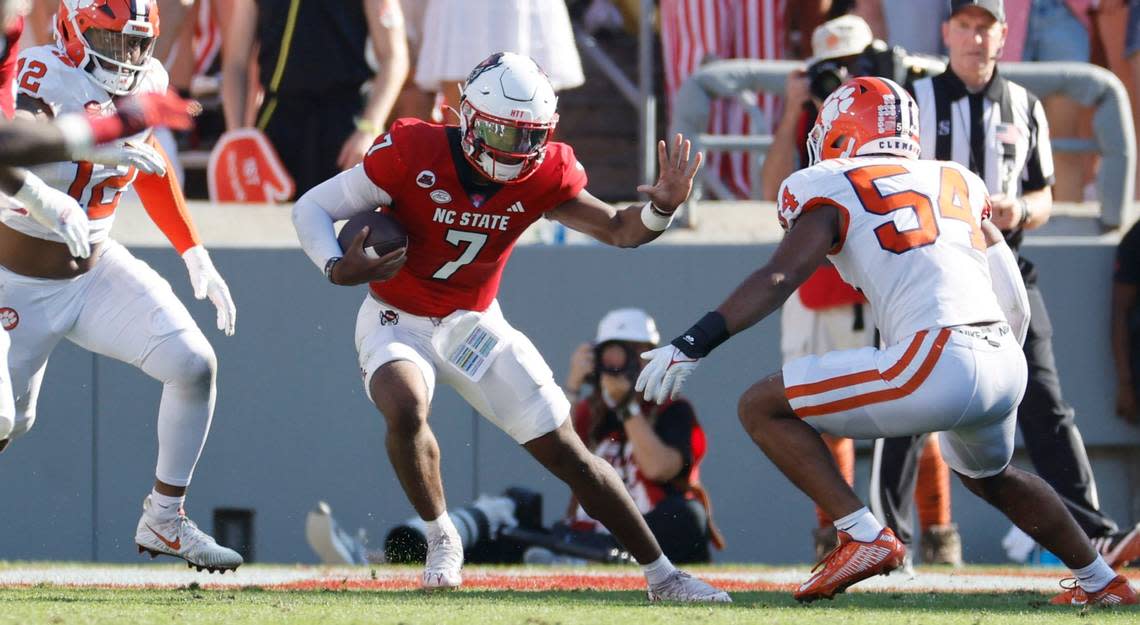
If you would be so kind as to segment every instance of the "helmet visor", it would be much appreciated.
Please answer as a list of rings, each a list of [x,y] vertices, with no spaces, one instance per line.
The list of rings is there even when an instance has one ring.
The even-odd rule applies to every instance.
[[[114,63],[132,68],[142,68],[150,58],[154,45],[155,37],[134,35],[97,28],[92,28],[83,33],[92,51],[100,57],[101,62],[110,61]],[[115,69],[109,67],[105,69]]]
[[[472,131],[476,140],[481,141],[485,147],[495,154],[497,159],[507,156],[521,159],[531,155],[541,148],[546,142],[551,129],[545,125],[509,124],[477,115],[472,122]]]

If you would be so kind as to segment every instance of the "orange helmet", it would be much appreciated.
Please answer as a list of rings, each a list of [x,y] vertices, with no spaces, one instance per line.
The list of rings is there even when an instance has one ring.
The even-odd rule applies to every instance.
[[[156,0],[61,0],[55,20],[55,33],[57,43],[76,66],[85,70],[93,81],[113,95],[126,95],[134,91],[148,67],[155,40],[159,34],[159,14]]]
[[[901,86],[889,79],[877,77],[858,77],[840,86],[823,103],[807,141],[809,160],[812,165],[826,159],[875,154],[888,154],[917,159],[920,155],[918,107],[914,100]]]

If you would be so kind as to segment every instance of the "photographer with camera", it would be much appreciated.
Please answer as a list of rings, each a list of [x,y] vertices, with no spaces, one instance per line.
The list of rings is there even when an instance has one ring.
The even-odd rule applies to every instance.
[[[774,200],[780,181],[807,163],[806,140],[820,104],[834,89],[851,78],[867,75],[886,76],[904,85],[939,65],[930,59],[908,55],[901,47],[889,48],[881,41],[875,40],[867,23],[856,15],[845,15],[826,22],[815,29],[812,38],[813,56],[807,62],[807,69],[788,76],[785,99],[785,111],[762,167],[766,200]],[[810,355],[874,345],[874,332],[863,296],[840,278],[834,267],[828,264],[821,266],[784,305],[781,314],[781,346],[784,362]],[[936,437],[930,437],[929,448],[917,457],[919,518],[924,531],[924,562],[958,564],[961,560],[960,540],[950,520],[949,470],[938,453]],[[854,483],[854,445],[850,439],[823,436],[847,482]],[[832,519],[816,507],[818,526],[812,531],[816,559],[822,559],[836,544],[837,539]]]
[[[640,354],[657,346],[660,338],[654,319],[641,309],[625,308],[611,311],[601,319],[594,342],[581,345],[573,354],[564,388],[574,404],[573,417],[575,429],[591,451],[611,464],[617,471],[667,557],[674,562],[709,562],[709,542],[723,549],[723,538],[712,522],[709,498],[699,483],[699,465],[707,450],[706,438],[690,402],[681,398],[658,405],[646,401],[632,388],[643,365]],[[591,519],[572,497],[565,518],[553,531],[571,542],[578,540],[596,545],[599,540],[613,541],[602,525]],[[588,386],[592,388],[588,394],[582,393]]]

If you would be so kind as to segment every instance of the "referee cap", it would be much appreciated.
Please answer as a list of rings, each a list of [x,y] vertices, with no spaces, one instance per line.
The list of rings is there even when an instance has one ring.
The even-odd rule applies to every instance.
[[[988,12],[999,22],[1005,22],[1004,5],[1002,0],[950,0],[950,15],[955,15],[958,11],[971,6],[976,6]]]

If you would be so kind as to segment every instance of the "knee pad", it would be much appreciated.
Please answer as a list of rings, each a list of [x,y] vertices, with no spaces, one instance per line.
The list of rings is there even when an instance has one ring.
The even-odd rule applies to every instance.
[[[171,336],[154,349],[142,363],[141,368],[150,375],[166,384],[175,384],[183,386],[201,386],[209,389],[214,383],[217,366],[217,360],[214,350],[203,334],[195,329],[181,332]]]
[[[14,414],[0,414],[0,439],[4,439],[8,438],[13,430],[15,423],[15,418]]]

